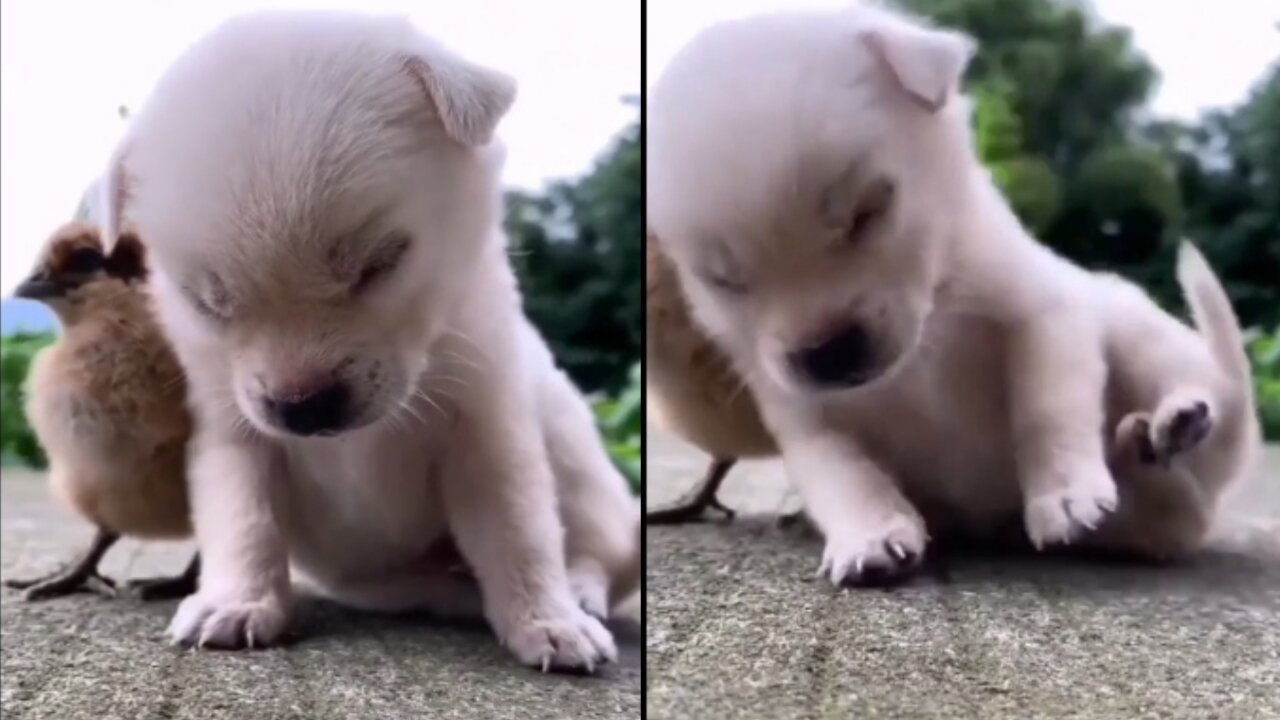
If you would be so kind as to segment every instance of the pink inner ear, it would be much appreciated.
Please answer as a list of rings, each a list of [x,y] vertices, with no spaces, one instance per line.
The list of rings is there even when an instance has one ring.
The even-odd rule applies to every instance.
[[[946,103],[950,89],[949,84],[945,84],[932,96],[924,93],[922,88],[905,76],[902,69],[910,60],[902,55],[904,49],[899,47],[878,31],[873,30],[861,35],[872,54],[897,85],[906,92],[910,99],[928,112],[933,113],[939,112]]]
[[[416,56],[406,56],[403,61],[403,69],[423,91],[430,103],[430,110],[435,112],[445,127],[446,133],[456,138],[456,129],[452,127],[449,118],[451,114],[444,93],[440,92],[438,80],[434,71],[426,61]]]

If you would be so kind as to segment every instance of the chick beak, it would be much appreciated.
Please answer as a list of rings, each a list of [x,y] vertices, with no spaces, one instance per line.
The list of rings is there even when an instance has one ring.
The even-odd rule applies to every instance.
[[[60,297],[65,294],[66,289],[63,284],[51,278],[46,274],[42,272],[32,276],[20,284],[14,291],[14,297],[39,301]]]

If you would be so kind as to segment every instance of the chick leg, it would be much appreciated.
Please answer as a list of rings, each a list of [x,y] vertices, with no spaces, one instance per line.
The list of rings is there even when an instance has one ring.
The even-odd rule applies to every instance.
[[[716,496],[719,488],[728,472],[736,463],[736,459],[716,458],[711,464],[702,482],[694,492],[686,499],[669,508],[645,513],[645,524],[659,525],[666,524],[680,524],[700,520],[707,509],[714,509],[723,514],[725,520],[733,520],[735,512],[721,503]]]
[[[180,599],[196,592],[200,569],[200,557],[198,551],[182,573],[176,576],[163,576],[130,580],[126,584],[127,591],[139,599],[144,601],[157,600]]]
[[[98,566],[105,553],[120,539],[120,535],[100,527],[91,543],[83,554],[65,567],[46,576],[27,580],[11,580],[4,582],[7,587],[24,591],[23,599],[29,601],[49,599],[82,592],[90,592],[109,597],[115,596],[115,587],[112,580],[99,574]]]

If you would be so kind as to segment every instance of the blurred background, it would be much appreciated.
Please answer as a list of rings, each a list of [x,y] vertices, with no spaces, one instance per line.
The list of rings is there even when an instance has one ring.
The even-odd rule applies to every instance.
[[[1176,245],[1183,236],[1196,240],[1222,277],[1249,336],[1261,415],[1270,440],[1280,441],[1280,1],[1263,0],[900,0],[900,4],[974,36],[981,45],[965,81],[976,102],[975,123],[980,154],[1026,225],[1040,239],[1086,267],[1111,270],[1144,284],[1167,308],[1182,312],[1173,270]],[[689,3],[651,3],[647,20],[648,83],[654,82],[674,54],[702,27],[720,20],[795,6],[842,6],[848,0],[703,0]]]
[[[638,490],[640,473],[641,394],[639,389],[642,298],[642,217],[638,95],[641,83],[640,3],[570,0],[542,3],[477,0],[461,3],[396,0],[291,2],[252,0],[176,3],[124,1],[104,4],[55,0],[5,4],[0,12],[0,209],[0,294],[0,458],[6,467],[42,468],[46,460],[24,418],[22,392],[32,355],[56,336],[56,319],[41,305],[11,298],[10,293],[32,268],[44,239],[62,223],[91,211],[94,184],[127,120],[129,109],[138,107],[161,72],[190,43],[228,17],[248,11],[273,8],[327,8],[403,14],[468,57],[515,75],[520,85],[518,101],[499,129],[507,144],[508,224],[512,258],[523,282],[528,312],[546,335],[561,363],[592,397],[613,456]]]

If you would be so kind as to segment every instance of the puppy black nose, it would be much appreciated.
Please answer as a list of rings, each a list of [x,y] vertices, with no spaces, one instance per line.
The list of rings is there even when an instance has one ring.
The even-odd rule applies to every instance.
[[[308,393],[291,394],[286,396],[269,397],[265,400],[268,409],[285,429],[297,435],[313,435],[341,430],[348,423],[351,397],[349,388],[344,383],[333,383]]]
[[[826,337],[817,344],[792,353],[789,359],[796,371],[820,387],[852,387],[863,383],[872,378],[875,365],[874,348],[869,335],[859,325],[849,325]]]

